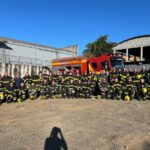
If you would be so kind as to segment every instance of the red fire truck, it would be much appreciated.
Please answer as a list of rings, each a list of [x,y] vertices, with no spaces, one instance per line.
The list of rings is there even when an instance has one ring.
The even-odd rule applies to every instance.
[[[82,74],[86,73],[85,72],[89,73],[90,72],[96,72],[94,73],[98,74],[103,70],[112,70],[112,68],[123,68],[124,66],[124,60],[121,56],[112,54],[103,54],[102,56],[96,57],[86,58],[88,57],[74,57],[68,58],[56,59],[52,61],[52,70],[53,72],[60,71],[60,72],[67,71],[71,71],[76,72],[77,70]]]

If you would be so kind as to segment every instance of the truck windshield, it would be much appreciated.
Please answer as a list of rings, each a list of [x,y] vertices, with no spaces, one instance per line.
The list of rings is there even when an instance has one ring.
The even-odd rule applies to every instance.
[[[124,67],[123,60],[122,58],[114,57],[113,56],[110,60],[112,67],[113,68],[123,68]]]

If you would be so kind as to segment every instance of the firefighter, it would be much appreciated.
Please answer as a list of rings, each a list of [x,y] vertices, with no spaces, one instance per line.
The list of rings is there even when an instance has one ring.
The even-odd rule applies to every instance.
[[[148,85],[142,77],[140,80],[140,83],[138,84],[136,93],[138,101],[139,100],[146,100],[148,97]]]
[[[59,90],[60,88],[59,94],[60,94],[62,98],[67,98],[67,82],[66,84],[65,79],[64,76],[61,80]]]
[[[22,78],[21,78],[19,73],[17,73],[14,79],[15,87],[18,89],[23,81]]]
[[[103,98],[110,99],[111,95],[110,94],[110,85],[106,80],[106,78],[101,78],[99,82],[98,82],[100,94],[100,97]]]
[[[75,96],[75,89],[74,80],[72,78],[69,83],[68,81],[67,88],[67,94],[68,98],[74,98]]]
[[[12,79],[12,77],[7,74],[9,73],[5,72],[3,77],[2,78],[3,83],[4,87],[7,87]]]
[[[124,84],[123,89],[123,99],[127,101],[133,100],[134,96],[135,98],[135,93],[136,89],[135,84],[133,82],[131,77],[128,77],[127,80],[128,81]]]
[[[114,67],[110,73],[109,72],[108,79],[109,83],[113,82],[114,79],[119,77],[118,73]]]
[[[83,85],[81,81],[82,80],[77,80],[75,83],[75,97],[78,98],[83,98]]]
[[[42,83],[41,81],[40,89],[40,93],[41,99],[48,99],[50,95],[49,92],[50,94],[50,90],[48,80],[44,79]]]
[[[48,80],[49,83],[49,76],[46,71],[45,69],[43,73],[41,76],[41,81],[45,80],[44,79]]]
[[[146,72],[145,76],[145,80],[150,86],[150,69]]]
[[[8,103],[13,102],[17,102],[17,91],[14,85],[14,82],[10,81],[9,85],[5,88],[5,92],[6,102]]]
[[[110,89],[111,95],[111,99],[115,100],[114,99],[120,100],[121,98],[122,90],[122,86],[118,79],[119,78],[115,78],[111,84],[111,89],[110,87],[111,91]]]
[[[22,82],[19,88],[18,89],[18,102],[22,102],[27,99],[27,95],[28,97],[27,93],[27,89],[24,83]]]
[[[58,89],[55,81],[53,79],[52,82],[50,85],[50,91],[49,95],[50,93],[50,98],[53,99],[57,98],[56,97],[56,96]]]
[[[33,82],[28,90],[29,97],[32,101],[33,100],[37,99],[38,95],[38,90],[34,82]]]
[[[119,76],[120,82],[121,83],[127,82],[126,81],[129,76],[129,73],[127,69],[125,68],[123,68],[124,69],[120,72]]]
[[[1,105],[4,101],[4,86],[2,81],[0,81],[0,103]]]
[[[141,74],[143,79],[146,79],[147,70],[146,70],[145,66],[142,66],[142,68],[140,72],[140,74]]]
[[[24,85],[25,85],[27,89],[29,89],[31,84],[31,77],[27,71],[25,75],[23,78]]]
[[[142,76],[143,75],[140,75],[138,71],[136,70],[138,69],[134,69],[134,70],[131,75],[132,79],[132,80],[134,83],[136,87],[139,83]]]
[[[98,79],[97,77],[94,73],[89,80],[90,81],[91,89],[91,95],[97,95],[97,90],[96,92],[97,89],[95,88],[99,85],[97,85],[98,81],[97,83]]]
[[[88,77],[85,77],[84,81],[83,79],[83,84],[82,88],[83,92],[83,98],[88,99],[86,98],[91,98],[92,92],[91,84],[89,80],[88,81]]]
[[[40,79],[39,74],[38,76],[36,72],[35,71],[31,77],[31,83],[35,83],[35,87],[36,85],[38,92],[37,90],[38,93],[38,97],[40,94]]]
[[[49,75],[49,84],[51,84],[53,79],[52,76],[52,72],[50,72]]]
[[[34,81],[35,85],[38,85],[40,81],[40,77],[38,76],[36,72],[35,71],[31,77],[31,82],[33,83]]]

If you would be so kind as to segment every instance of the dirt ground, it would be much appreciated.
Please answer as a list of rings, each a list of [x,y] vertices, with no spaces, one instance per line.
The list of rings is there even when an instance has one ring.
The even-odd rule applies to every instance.
[[[132,102],[104,100],[91,100],[45,100],[27,101],[22,103],[10,104],[4,104],[0,106],[0,150],[56,150],[61,150],[61,148],[65,150],[120,150],[150,150],[150,101],[132,101]]]

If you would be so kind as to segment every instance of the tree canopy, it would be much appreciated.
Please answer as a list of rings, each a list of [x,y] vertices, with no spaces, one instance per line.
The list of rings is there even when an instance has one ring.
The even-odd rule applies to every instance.
[[[117,44],[113,42],[109,42],[108,39],[108,35],[102,35],[104,36],[100,36],[96,41],[89,43],[86,45],[86,49],[84,50],[83,55],[86,55],[87,57],[98,56],[99,56],[105,53],[112,53],[112,48]]]

